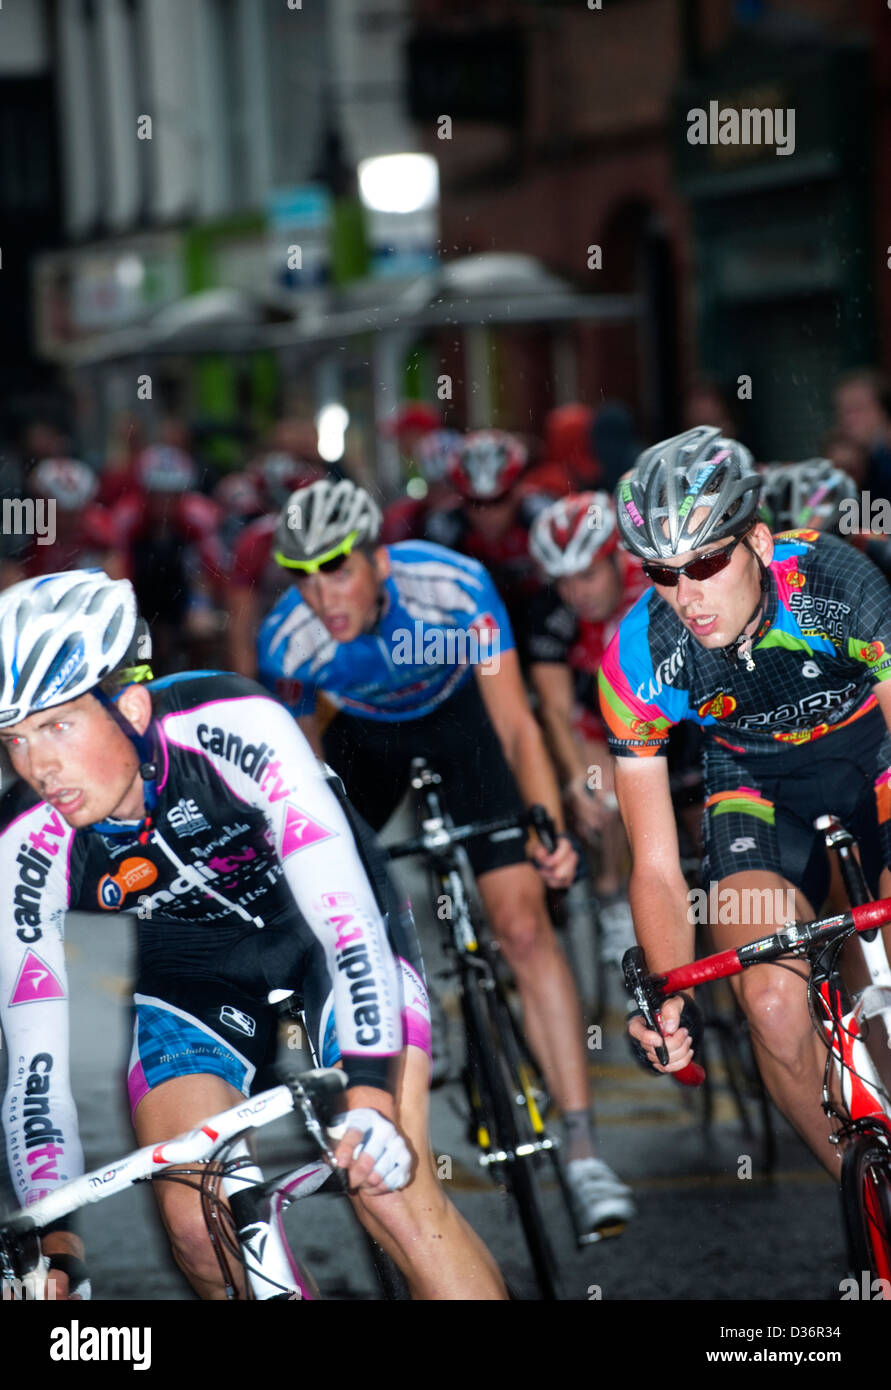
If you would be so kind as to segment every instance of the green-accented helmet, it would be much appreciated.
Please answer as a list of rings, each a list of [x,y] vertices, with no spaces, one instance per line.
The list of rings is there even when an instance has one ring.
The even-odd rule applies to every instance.
[[[348,555],[356,545],[377,540],[382,522],[381,511],[368,492],[348,479],[335,480],[323,479],[292,493],[283,508],[275,534],[274,556],[277,563],[287,568],[313,573],[322,565],[340,555]]]
[[[617,519],[622,538],[629,550],[644,559],[672,558],[686,554],[712,542],[745,533],[758,519],[758,500],[762,481],[747,447],[722,435],[719,428],[700,426],[654,445],[639,456],[632,471],[616,487]]]

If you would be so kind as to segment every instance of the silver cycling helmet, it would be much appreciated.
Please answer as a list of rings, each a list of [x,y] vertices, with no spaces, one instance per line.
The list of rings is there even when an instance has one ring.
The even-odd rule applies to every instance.
[[[368,492],[348,479],[335,480],[324,479],[293,491],[283,507],[275,535],[274,555],[277,562],[287,568],[311,569],[341,554],[349,554],[355,545],[376,540],[382,523],[382,512]]]
[[[618,528],[628,549],[643,559],[672,558],[686,554],[714,541],[742,534],[758,520],[758,498],[762,480],[747,447],[722,435],[719,428],[700,426],[652,446],[640,455],[630,473],[618,483],[616,492]]]
[[[761,515],[774,532],[806,527],[820,531],[838,530],[841,504],[847,499],[859,499],[859,490],[853,478],[826,458],[813,458],[798,463],[769,465],[764,475],[761,497]]]
[[[614,551],[618,540],[614,504],[608,493],[600,491],[574,494],[557,501],[538,514],[529,532],[529,550],[546,574],[553,579],[578,574],[586,570],[595,558],[604,558]]]
[[[59,573],[23,581],[0,593],[0,727],[15,724],[34,713],[71,701],[95,689],[116,672],[139,660],[150,660],[150,641],[138,617],[135,595],[129,580],[112,581],[102,570],[92,569]]]

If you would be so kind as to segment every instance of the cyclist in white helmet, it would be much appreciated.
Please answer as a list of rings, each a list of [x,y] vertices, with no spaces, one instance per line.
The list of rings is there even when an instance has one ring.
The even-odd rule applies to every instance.
[[[539,698],[539,711],[575,827],[584,840],[603,839],[595,888],[599,900],[603,957],[617,963],[634,939],[622,868],[627,850],[614,793],[613,761],[607,746],[607,732],[597,705],[596,680],[603,654],[621,619],[647,586],[639,562],[619,549],[614,504],[607,492],[574,494],[552,504],[535,519],[530,534],[530,551],[551,584],[531,605],[527,634],[529,679]]]
[[[147,630],[140,630],[132,586],[83,569],[22,583],[0,595],[0,740],[20,780],[0,801],[0,1019],[10,1055],[23,1061],[11,1069],[1,1112],[9,1172],[23,1208],[83,1169],[68,1075],[67,984],[61,927],[67,909],[137,911],[139,948],[128,1090],[139,1144],[159,1143],[241,1100],[273,1048],[279,1019],[267,996],[283,989],[301,993],[308,1032],[321,1065],[342,1065],[349,1079],[336,1162],[345,1170],[359,1217],[397,1262],[417,1299],[501,1299],[505,1289],[489,1253],[448,1201],[432,1164],[427,1137],[429,1029],[423,973],[409,913],[400,907],[373,839],[281,705],[253,683],[225,673],[190,672],[151,683]],[[156,1192],[177,1261],[202,1298],[224,1297],[223,1278],[192,1187],[166,1182]],[[59,1289],[85,1289],[86,1273],[78,1237],[64,1225],[46,1233],[45,1247]],[[362,967],[361,1007],[350,994],[357,961]],[[29,1097],[41,1097],[35,1121]]]
[[[381,517],[375,500],[363,489],[346,481],[316,484],[292,495],[281,516],[276,557],[295,581],[262,625],[258,651],[260,677],[289,704],[309,737],[322,745],[326,759],[343,778],[350,798],[375,830],[384,825],[408,788],[413,757],[426,755],[444,780],[449,809],[457,822],[513,816],[535,802],[545,805],[562,832],[563,818],[559,791],[538,724],[529,707],[508,614],[487,570],[473,559],[424,540],[377,546]],[[538,873],[515,838],[478,837],[467,847],[487,913],[520,989],[529,1036],[563,1116],[568,1177],[582,1229],[615,1233],[634,1212],[630,1192],[598,1155],[589,1098],[583,1027],[577,991],[547,914],[544,887],[567,887],[578,860],[564,833],[551,854],[538,847]],[[324,695],[339,711],[322,736],[317,706]]]

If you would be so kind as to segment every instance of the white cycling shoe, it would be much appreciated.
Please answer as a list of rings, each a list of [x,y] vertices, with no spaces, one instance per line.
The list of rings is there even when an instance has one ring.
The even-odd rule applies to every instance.
[[[630,1190],[602,1159],[592,1157],[572,1161],[567,1164],[566,1174],[578,1226],[580,1231],[595,1233],[602,1237],[619,1234],[626,1223],[637,1214]]]

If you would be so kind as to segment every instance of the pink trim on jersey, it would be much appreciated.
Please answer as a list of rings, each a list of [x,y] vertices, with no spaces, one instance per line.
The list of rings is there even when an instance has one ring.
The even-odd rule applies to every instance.
[[[138,1061],[129,1072],[127,1084],[131,1111],[131,1117],[135,1117],[135,1112],[138,1105],[150,1089],[147,1079],[146,1079],[142,1062]]]
[[[159,739],[163,757],[163,774],[158,786],[159,793],[166,784],[170,768],[166,734],[163,728],[163,720],[158,722]]]
[[[254,805],[232,786],[220,768],[204,750],[189,744],[182,743],[168,734],[168,741],[175,746],[182,748],[201,757],[210,763],[216,773],[236,798],[240,800],[246,805]]]
[[[410,1008],[404,1008],[401,1013],[403,1032],[403,1046],[414,1046],[420,1048],[432,1061],[432,1031],[430,1021],[415,1010]]]
[[[778,596],[783,606],[788,612],[791,608],[790,597],[794,587],[788,584],[788,576],[792,573],[798,571],[801,556],[793,555],[782,561],[775,561],[769,566],[776,576]]]

